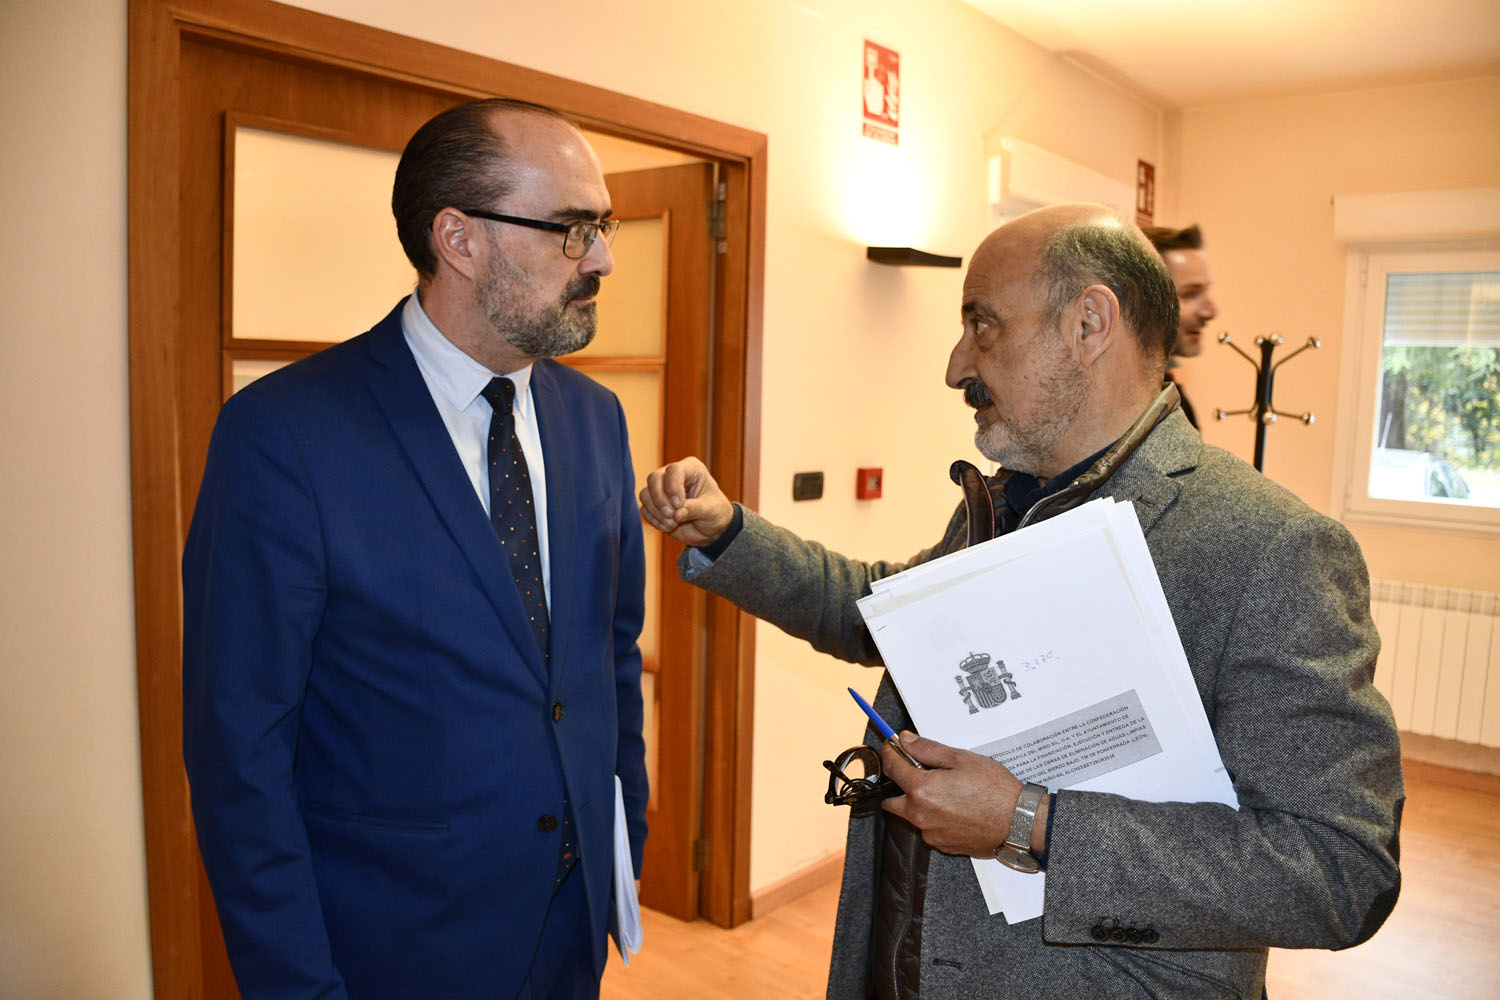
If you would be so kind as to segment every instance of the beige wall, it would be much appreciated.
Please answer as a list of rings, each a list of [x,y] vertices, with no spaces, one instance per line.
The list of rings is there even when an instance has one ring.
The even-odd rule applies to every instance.
[[[0,365],[0,567],[0,915],[0,996],[41,1000],[87,997],[147,997],[150,985],[136,704],[128,488],[125,221],[125,5],[115,0],[60,4],[44,0],[9,0],[0,7],[0,135],[0,213],[6,235],[5,267],[0,268],[4,363]]]
[[[1324,345],[1290,362],[1276,374],[1275,401],[1279,410],[1316,413],[1312,428],[1291,420],[1268,429],[1265,472],[1323,511],[1331,510],[1336,439],[1353,430],[1340,425],[1338,412],[1347,249],[1333,240],[1331,198],[1336,195],[1401,192],[1500,185],[1500,76],[1194,109],[1182,113],[1169,159],[1179,165],[1174,181],[1179,200],[1171,223],[1201,222],[1215,274],[1219,317],[1211,329],[1226,330],[1255,358],[1254,336],[1278,331],[1287,339],[1276,358],[1315,335]],[[1500,537],[1403,529],[1350,522],[1375,577],[1491,590],[1500,589]],[[1229,347],[1212,343],[1183,370],[1207,440],[1251,458],[1255,427],[1243,417],[1213,422],[1212,408],[1243,409],[1253,401],[1254,373]]]
[[[1224,317],[1246,331],[1271,323],[1316,323],[1327,337],[1337,333],[1342,260],[1334,250],[1285,261],[1240,188],[1263,174],[1278,197],[1273,217],[1320,240],[1332,183],[1359,179],[1367,190],[1460,184],[1447,160],[1494,164],[1493,91],[1466,83],[1410,92],[1397,104],[1409,133],[1427,121],[1429,104],[1454,121],[1441,154],[1391,148],[1360,134],[1360,95],[1295,105],[1301,128],[1280,125],[1279,105],[1192,112],[1172,133],[1173,120],[1032,47],[953,0],[916,5],[897,0],[749,0],[731,5],[676,0],[550,5],[457,0],[412,4],[328,0],[304,6],[564,75],[770,134],[762,509],[776,520],[856,555],[902,556],[931,541],[957,495],[944,474],[951,458],[972,454],[970,418],[940,377],[956,324],[960,271],[879,268],[862,260],[865,242],[905,243],[966,257],[986,228],[984,141],[1013,134],[1095,169],[1127,178],[1137,157],[1194,164],[1179,180],[1162,175],[1161,203],[1207,224],[1225,280]],[[145,998],[149,980],[135,706],[128,509],[125,256],[125,12],[118,0],[14,0],[0,8],[7,142],[0,192],[12,246],[0,282],[8,320],[3,378],[4,628],[0,632],[0,857],[0,996]],[[843,815],[823,805],[820,760],[858,738],[862,726],[842,686],[874,687],[874,674],[837,665],[763,626],[759,636],[753,888],[761,888],[840,847]],[[902,146],[892,150],[857,136],[859,49],[864,37],[900,49],[904,74]],[[1324,506],[1331,427],[1275,429],[1269,471]],[[818,503],[790,503],[791,473],[823,469],[829,492]],[[886,468],[886,499],[853,500],[854,469],[864,464]],[[1316,380],[1298,381],[1289,367],[1282,398],[1330,411]],[[1359,150],[1336,176],[1301,177],[1343,163],[1340,142]],[[1335,344],[1314,366],[1329,380],[1338,369]],[[1200,395],[1213,406],[1214,363],[1205,363]],[[1292,318],[1274,313],[1275,300],[1306,302]],[[1296,434],[1312,449],[1293,466]],[[1465,184],[1496,182],[1476,166]],[[1287,155],[1310,147],[1309,165]]]

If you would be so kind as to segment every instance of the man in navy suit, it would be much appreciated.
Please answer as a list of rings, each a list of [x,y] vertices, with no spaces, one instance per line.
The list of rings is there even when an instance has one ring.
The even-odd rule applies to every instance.
[[[488,100],[444,111],[414,134],[397,169],[392,203],[402,244],[418,273],[417,290],[369,332],[257,381],[226,403],[216,425],[184,557],[184,748],[197,833],[238,984],[247,998],[596,998],[604,965],[611,893],[616,775],[620,779],[633,858],[642,858],[646,798],[638,637],[643,615],[644,560],[624,414],[611,392],[549,358],[582,348],[594,337],[599,280],[612,271],[610,201],[598,161],[578,127],[546,107]]]

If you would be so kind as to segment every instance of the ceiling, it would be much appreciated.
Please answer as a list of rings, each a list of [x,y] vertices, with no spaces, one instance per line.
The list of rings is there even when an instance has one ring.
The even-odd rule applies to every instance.
[[[1140,0],[964,0],[1026,38],[1157,103],[1176,108],[1287,95],[1500,72],[1500,0]]]

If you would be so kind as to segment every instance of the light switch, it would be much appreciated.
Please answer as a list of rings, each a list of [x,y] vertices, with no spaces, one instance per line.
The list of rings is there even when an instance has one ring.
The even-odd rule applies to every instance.
[[[807,472],[794,474],[793,485],[793,501],[820,499],[823,494],[823,472]]]

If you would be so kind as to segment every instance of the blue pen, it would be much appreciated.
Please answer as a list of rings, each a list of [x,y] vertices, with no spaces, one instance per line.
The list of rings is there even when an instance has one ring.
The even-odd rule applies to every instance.
[[[887,745],[891,747],[904,759],[915,768],[925,769],[924,765],[917,761],[901,744],[898,736],[890,726],[862,696],[851,687],[848,691],[884,739]]]

